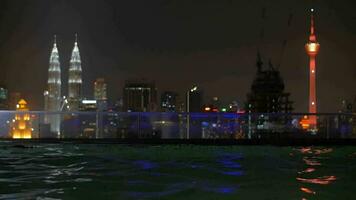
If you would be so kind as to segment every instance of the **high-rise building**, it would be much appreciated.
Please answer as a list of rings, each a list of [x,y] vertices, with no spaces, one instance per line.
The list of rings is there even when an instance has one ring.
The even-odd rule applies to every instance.
[[[164,112],[175,112],[177,108],[177,102],[178,94],[174,92],[168,91],[166,91],[161,94],[161,110]]]
[[[311,16],[310,33],[309,40],[307,44],[305,46],[306,51],[309,56],[309,105],[308,103],[309,109],[309,113],[317,113],[317,108],[316,87],[316,57],[318,53],[320,48],[320,44],[317,41],[315,33],[314,9],[311,9]],[[309,124],[311,128],[315,129],[317,125],[317,117],[315,116],[309,116]]]
[[[123,103],[124,111],[141,112],[145,112],[156,111],[157,105],[157,90],[154,82],[144,81],[146,80],[141,80],[139,81],[126,81],[123,93]]]
[[[96,100],[97,104],[97,109],[101,111],[106,110],[107,110],[107,85],[104,79],[102,78],[98,78],[94,83],[94,99]]]
[[[77,33],[70,61],[69,72],[68,77],[69,75],[68,82],[68,100],[69,110],[71,111],[75,111],[79,110],[79,106],[82,98],[82,72],[81,61],[80,52],[78,46]]]
[[[8,93],[8,89],[4,86],[0,85],[0,110],[5,110],[9,109],[8,100],[9,100]]]
[[[97,78],[95,82],[94,83],[94,99],[97,100],[106,101],[107,99],[107,85],[104,79],[102,78]]]
[[[61,103],[61,70],[58,50],[56,42],[56,37],[55,35],[52,51],[50,56],[48,72],[47,90],[44,93],[45,106],[44,110],[47,111],[52,112],[56,112],[60,111]],[[60,132],[60,116],[57,114],[49,113],[45,116],[45,120],[44,118],[46,124],[50,124],[50,129],[51,131],[59,136]]]

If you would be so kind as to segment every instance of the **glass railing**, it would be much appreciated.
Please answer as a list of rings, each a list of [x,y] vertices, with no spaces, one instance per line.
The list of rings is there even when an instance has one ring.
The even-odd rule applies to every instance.
[[[281,114],[275,113],[246,113],[242,114],[232,113],[161,113],[139,112],[48,112],[30,111],[26,112],[6,111],[0,111],[0,138],[84,138],[95,139],[106,138],[129,139],[154,138],[167,139],[252,139],[275,138],[356,138],[356,114],[350,113],[304,114],[304,113]]]

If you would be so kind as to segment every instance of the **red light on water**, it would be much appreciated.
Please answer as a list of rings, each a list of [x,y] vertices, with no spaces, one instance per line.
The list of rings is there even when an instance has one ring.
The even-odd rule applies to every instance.
[[[316,194],[316,192],[310,189],[305,187],[301,187],[300,190],[306,193],[311,194]]]
[[[300,178],[298,177],[296,178],[297,180],[305,183],[309,183],[323,185],[327,185],[331,183],[337,179],[335,176],[325,176],[321,177],[312,179]]]

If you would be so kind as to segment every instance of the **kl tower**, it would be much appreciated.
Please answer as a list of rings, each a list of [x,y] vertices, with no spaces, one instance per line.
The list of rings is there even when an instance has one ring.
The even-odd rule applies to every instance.
[[[308,103],[309,109],[309,114],[313,114],[317,113],[317,109],[316,88],[316,57],[318,53],[320,48],[320,44],[317,41],[315,33],[314,13],[314,9],[311,9],[311,16],[310,33],[309,40],[307,44],[305,45],[306,51],[309,56],[310,59],[309,64],[309,105]],[[316,115],[312,115],[310,116],[309,117],[309,128],[314,129],[318,128],[317,127],[317,119]]]

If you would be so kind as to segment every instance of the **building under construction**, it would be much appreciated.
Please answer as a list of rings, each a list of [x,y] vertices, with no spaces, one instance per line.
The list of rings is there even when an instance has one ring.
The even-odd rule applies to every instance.
[[[274,67],[271,62],[265,67],[259,55],[258,54],[257,64],[257,73],[251,87],[251,92],[247,94],[246,112],[250,113],[247,118],[248,122],[249,138],[257,136],[260,137],[269,137],[269,133],[282,132],[284,131],[278,127],[285,127],[291,120],[291,116],[287,114],[293,111],[293,102],[289,100],[290,94],[285,92],[284,82],[280,74],[279,70]]]
[[[270,61],[266,69],[264,69],[263,62],[258,54],[257,64],[257,71],[256,76],[253,82],[251,88],[251,92],[247,96],[247,106],[246,110],[253,113],[289,113],[293,110],[292,103],[289,99],[290,94],[283,91],[285,90],[284,82],[279,71],[273,66]]]

